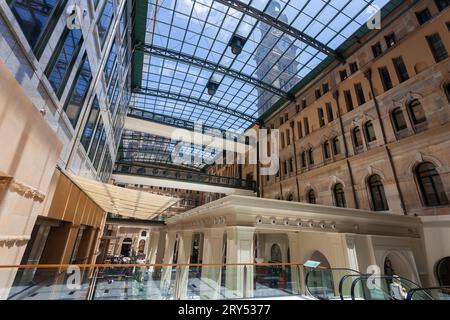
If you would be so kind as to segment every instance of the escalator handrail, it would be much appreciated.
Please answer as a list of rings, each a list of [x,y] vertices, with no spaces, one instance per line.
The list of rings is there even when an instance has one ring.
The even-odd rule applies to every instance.
[[[360,272],[349,268],[324,268],[322,269],[314,268],[310,270],[309,270],[306,275],[305,278],[305,283],[306,293],[311,296],[315,297],[311,292],[309,289],[308,282],[309,277],[312,272],[321,271],[321,272],[326,271],[349,271],[354,272],[360,274]],[[315,298],[322,299],[324,298],[317,297]]]
[[[359,272],[356,274],[354,274],[344,275],[341,279],[339,283],[339,295],[342,301],[343,299],[344,301],[343,289],[343,285],[345,280],[352,277],[359,277],[367,275],[368,274],[363,274]],[[353,284],[353,281],[352,282]]]
[[[352,300],[355,300],[355,289],[356,285],[358,282],[363,280],[367,280],[372,277],[382,279],[398,279],[402,281],[406,281],[410,283],[418,288],[421,288],[417,284],[410,280],[402,277],[396,276],[392,276],[377,274],[373,274],[371,275],[363,275],[357,278],[352,282],[351,289],[351,294]]]
[[[416,288],[409,290],[407,296],[406,300],[412,300],[413,295],[417,292],[419,291],[423,291],[440,290],[445,289],[449,290],[449,295],[450,293],[450,286],[444,286],[440,287],[434,287],[420,288]],[[436,300],[434,299],[427,293],[427,295],[429,295],[432,300]]]

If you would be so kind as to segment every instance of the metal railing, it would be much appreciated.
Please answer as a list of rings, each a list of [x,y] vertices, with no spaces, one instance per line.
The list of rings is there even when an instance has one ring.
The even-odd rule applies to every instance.
[[[351,279],[350,291],[352,300],[450,300],[450,287],[428,288],[421,288],[416,284],[406,279],[395,276],[358,274],[358,271],[347,269],[308,268],[300,264],[282,263],[278,264],[266,263],[229,263],[225,264],[94,264],[64,265],[20,265],[0,266],[0,275],[16,276],[14,283],[8,288],[0,288],[4,292],[10,293],[3,299],[20,300],[38,299],[61,300],[151,300],[192,300],[267,299],[285,299],[283,298],[346,300],[343,287],[348,287]],[[22,277],[31,270],[34,277]]]
[[[144,177],[190,182],[230,188],[241,189],[256,191],[256,182],[252,180],[248,180],[231,177],[226,177],[211,175],[205,173],[174,169],[175,168],[162,168],[150,165],[142,165],[120,162],[115,164],[115,168],[113,174],[119,174],[136,175]]]
[[[130,107],[128,113],[128,117],[137,118],[135,119],[143,120],[152,121],[160,124],[172,126],[183,129],[186,129],[192,131],[196,129],[196,125],[194,122],[168,116],[155,113],[137,108],[134,107]],[[206,133],[220,137],[227,137],[227,131],[225,130],[212,127],[204,125],[201,125],[202,133]]]
[[[122,300],[143,299],[167,300],[210,299],[218,300],[299,297],[304,297],[302,288],[303,284],[302,270],[303,266],[299,264],[271,264],[230,263],[226,264],[107,264],[53,265],[22,265],[0,266],[0,272],[14,272],[19,275],[11,288],[8,299],[17,300],[40,299],[63,300]],[[34,269],[36,274],[32,280],[28,279],[26,283],[20,283],[20,271]]]

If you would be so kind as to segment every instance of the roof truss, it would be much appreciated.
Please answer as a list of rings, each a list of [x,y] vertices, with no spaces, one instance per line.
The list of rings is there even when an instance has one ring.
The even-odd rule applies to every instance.
[[[199,67],[208,69],[214,72],[218,72],[224,75],[238,79],[263,89],[289,101],[294,101],[295,99],[293,95],[283,91],[260,80],[246,75],[242,73],[216,63],[213,63],[205,59],[184,54],[183,53],[153,45],[139,43],[135,45],[135,50],[141,51],[145,53],[170,59],[175,61],[179,61]]]

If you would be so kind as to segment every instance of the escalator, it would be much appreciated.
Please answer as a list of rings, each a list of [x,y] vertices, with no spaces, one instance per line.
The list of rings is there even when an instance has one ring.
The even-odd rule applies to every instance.
[[[433,288],[421,288],[413,289],[408,292],[407,299],[405,300],[450,300],[450,287],[437,287]]]
[[[419,285],[407,279],[398,276],[376,275],[363,275],[355,278],[352,282],[350,290],[350,295],[352,300],[407,300],[410,292],[416,292],[416,296],[421,296],[430,300],[434,300],[427,292],[422,290]]]
[[[324,300],[340,300],[342,295],[340,292],[341,281],[344,277],[355,276],[359,277],[362,274],[355,270],[346,268],[328,268],[326,269],[310,269],[306,274],[305,281],[307,294],[317,299]],[[347,284],[345,288],[349,287]]]
[[[377,275],[363,274],[355,270],[343,268],[332,268],[330,269],[312,269],[307,272],[305,277],[306,291],[308,295],[320,300],[450,300],[450,287],[422,288],[417,284],[407,279],[397,276]]]

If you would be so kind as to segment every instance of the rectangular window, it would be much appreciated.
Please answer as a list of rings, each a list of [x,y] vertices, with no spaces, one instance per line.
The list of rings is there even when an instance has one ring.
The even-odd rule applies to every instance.
[[[372,46],[372,50],[374,58],[376,58],[382,54],[382,50],[381,43],[379,42],[377,43],[376,44]]]
[[[61,98],[63,92],[66,86],[66,83],[71,73],[72,69],[82,45],[83,39],[81,30],[77,29],[69,30],[71,29],[66,28],[63,33],[58,43],[51,59],[45,71],[47,77],[58,98]]]
[[[91,145],[89,149],[88,155],[89,159],[93,162],[96,151],[102,134],[103,128],[103,122],[101,118],[99,118],[99,120],[96,130],[95,128],[95,133],[93,137]]]
[[[89,145],[92,139],[94,132],[95,126],[98,120],[100,112],[99,106],[98,102],[97,97],[95,97],[90,111],[88,119],[85,125],[81,139],[81,143],[86,151],[89,149]]]
[[[305,136],[309,134],[310,132],[309,123],[308,118],[304,118],[304,122],[303,120],[304,124]]]
[[[297,127],[298,135],[299,139],[303,137],[302,126],[302,125],[300,121],[297,122]]]
[[[436,5],[439,11],[443,11],[445,9],[450,6],[450,0],[435,0]]]
[[[125,33],[127,25],[128,8],[129,7],[125,4],[120,21],[120,34],[122,38],[125,36]]]
[[[432,18],[431,14],[428,8],[425,9],[421,11],[417,12],[416,11],[416,16],[418,21],[420,25],[422,25],[428,21]]]
[[[348,112],[352,111],[354,109],[353,100],[351,94],[351,93],[349,90],[345,90],[344,92],[344,96]]]
[[[347,70],[342,70],[339,72],[340,74],[341,81],[343,81],[347,79],[348,77]]]
[[[358,83],[354,85],[356,95],[358,103],[358,105],[362,105],[366,102],[363,88],[361,84],[362,83]]]
[[[326,108],[328,120],[330,122],[334,121],[334,117],[332,105],[331,103],[326,103]]]
[[[385,37],[386,44],[388,48],[391,48],[396,45],[397,42],[395,33],[392,33],[386,36]]]
[[[325,94],[329,92],[329,85],[328,83],[324,83],[322,86],[323,94]]]
[[[97,25],[98,32],[101,48],[104,46],[108,33],[110,27],[113,19],[115,7],[114,9],[114,1],[112,0],[106,0],[99,18]]]
[[[306,109],[307,105],[307,103],[306,99],[303,99],[302,102],[302,109]]]
[[[85,54],[73,83],[69,94],[69,98],[64,106],[64,110],[74,128],[76,127],[77,123],[89,89],[92,80],[92,76],[89,61],[86,54]]]
[[[32,1],[26,0],[11,0],[8,4],[17,20],[26,38],[37,58],[40,58],[57,23],[68,1],[66,0],[36,0]]]
[[[316,89],[315,91],[315,95],[316,99],[319,99],[321,97],[321,93],[320,89]]]
[[[435,34],[428,36],[427,37],[427,41],[435,59],[437,63],[438,63],[448,58],[448,53],[443,43],[439,34],[435,32]]]
[[[290,130],[288,129],[287,128],[286,133],[287,146],[289,146],[291,143]]]
[[[106,131],[103,129],[101,134],[98,148],[96,152],[96,153],[93,165],[96,170],[100,169],[99,168],[100,161],[103,154],[104,148],[105,150],[106,135]]]
[[[350,68],[351,74],[352,74],[356,73],[359,69],[357,62],[352,62],[354,63],[350,63]]]
[[[310,149],[308,153],[309,155],[309,163],[310,165],[314,165],[315,161],[314,160],[314,153],[313,149]]]
[[[306,151],[304,152],[302,152],[301,157],[301,164],[302,168],[306,168],[307,164],[307,158]]]
[[[379,72],[383,87],[385,91],[387,91],[393,88],[393,86],[389,72],[386,66],[381,68],[379,68]]]
[[[318,112],[318,116],[320,127],[326,126],[325,125],[325,120],[324,113],[322,108],[318,108],[317,110]]]
[[[108,56],[107,61],[104,68],[104,72],[106,81],[106,83],[109,83],[112,73],[117,57],[117,51],[116,42],[114,42],[111,48],[110,52]]]
[[[284,148],[285,148],[285,135],[283,131],[281,134],[281,147]]]
[[[398,57],[393,59],[393,63],[398,77],[400,83],[401,83],[408,80],[409,79],[409,75],[406,66],[402,57]]]

